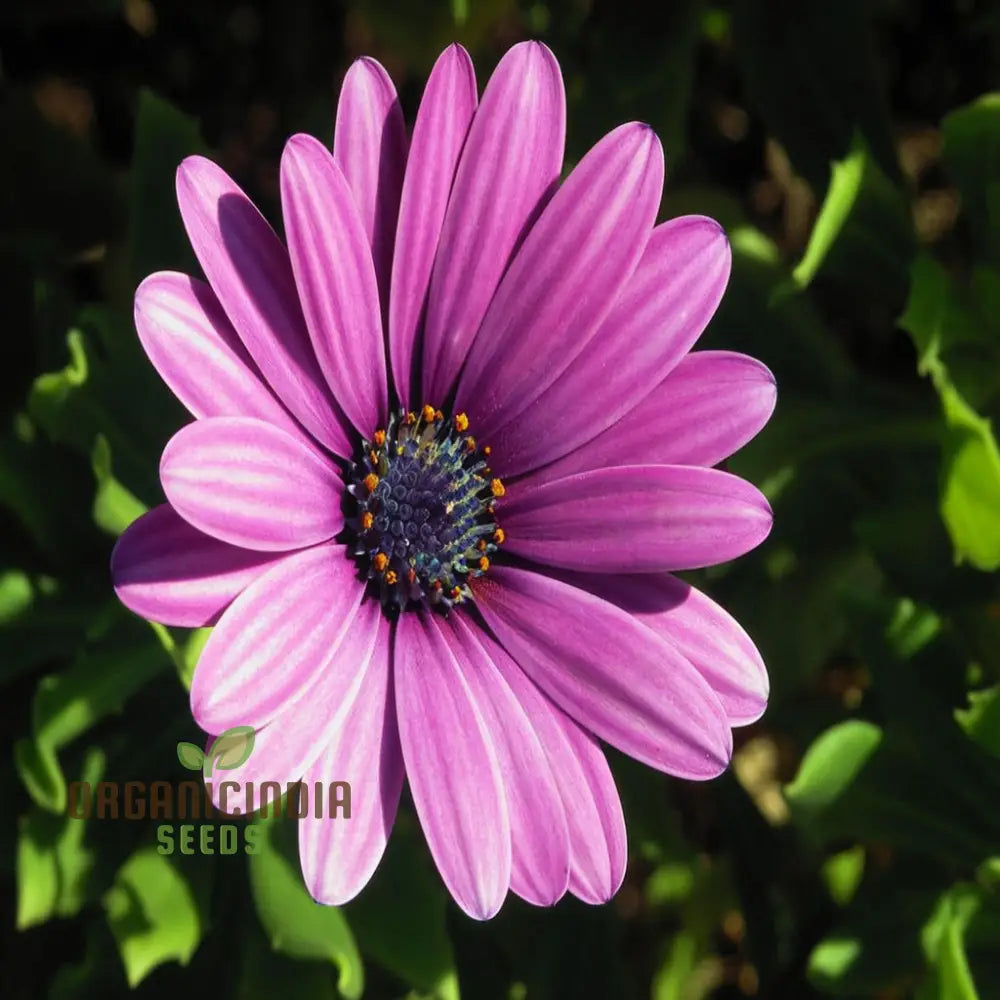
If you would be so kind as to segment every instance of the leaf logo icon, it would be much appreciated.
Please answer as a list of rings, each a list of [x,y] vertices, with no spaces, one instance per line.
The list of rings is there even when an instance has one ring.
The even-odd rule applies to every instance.
[[[206,778],[212,777],[213,768],[229,770],[239,767],[249,759],[254,746],[255,732],[253,726],[236,726],[225,731],[217,736],[204,756],[203,771]]]
[[[178,759],[182,766],[193,771],[198,771],[202,769],[205,760],[205,756],[201,749],[194,744],[182,741],[177,744],[177,753]]]

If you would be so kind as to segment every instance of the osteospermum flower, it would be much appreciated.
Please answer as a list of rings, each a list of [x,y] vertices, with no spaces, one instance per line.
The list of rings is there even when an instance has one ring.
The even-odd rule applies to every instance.
[[[731,728],[759,718],[769,689],[762,660],[742,628],[719,606],[667,572],[717,564],[753,549],[770,531],[771,510],[755,487],[714,467],[758,432],[774,408],[775,381],[763,365],[738,353],[688,353],[718,304],[731,266],[727,240],[716,222],[694,215],[655,225],[664,173],[661,145],[649,127],[632,122],[607,134],[561,182],[566,108],[558,64],[545,46],[527,42],[505,54],[478,103],[473,67],[463,48],[449,47],[432,70],[409,142],[393,85],[379,63],[364,58],[350,69],[340,97],[333,151],[305,134],[288,140],[279,170],[284,244],[228,175],[204,158],[184,160],[176,184],[183,220],[208,283],[173,272],[149,276],[136,294],[136,322],[145,351],[194,419],[168,442],[159,469],[166,500],[126,530],[113,555],[114,586],[125,605],[151,620],[182,626],[215,625],[192,680],[192,716],[210,734],[241,724],[257,728],[254,754],[228,777],[239,782],[351,782],[352,817],[299,821],[300,860],[307,887],[318,901],[341,904],[363,888],[383,854],[405,778],[434,860],[455,901],[474,918],[495,914],[509,889],[535,904],[552,904],[567,891],[590,903],[609,899],[623,880],[627,848],[621,804],[599,740],[671,775],[700,780],[720,774],[731,758]]]

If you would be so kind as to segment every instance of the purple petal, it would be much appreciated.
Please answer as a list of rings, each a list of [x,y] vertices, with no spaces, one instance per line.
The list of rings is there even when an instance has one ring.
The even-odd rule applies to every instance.
[[[238,548],[204,534],[187,523],[166,503],[148,511],[131,524],[117,541],[111,556],[111,572],[116,593],[125,606],[148,620],[183,627],[199,627],[213,624],[221,612],[254,580],[282,556]]]
[[[608,134],[583,158],[540,215],[505,274],[485,316],[459,380],[456,409],[467,411],[477,436],[490,439],[497,429],[521,413],[566,367],[593,336],[641,258],[658,210],[662,191],[664,164],[660,141],[648,126],[628,123]]]
[[[634,463],[640,457],[643,463],[712,466],[731,456],[759,432],[774,410],[777,392],[774,377],[763,364],[745,355],[729,352],[705,351],[687,355],[651,394],[619,421],[592,440],[523,480],[534,487],[584,471]]]
[[[484,632],[477,632],[476,637],[485,648],[495,669],[509,686],[526,713],[542,746],[559,790],[569,835],[570,859],[569,888],[578,897],[592,903],[606,902],[616,893],[624,877],[627,855],[625,823],[620,800],[607,762],[597,742],[545,696],[503,648]],[[518,844],[516,838],[513,845],[516,855]]]
[[[352,898],[366,885],[382,857],[395,818],[404,778],[390,668],[390,639],[388,622],[382,617],[372,662],[366,671],[361,688],[348,713],[330,741],[304,776],[313,802],[317,782],[326,790],[335,782],[348,782],[351,793],[351,811],[349,819],[341,815],[316,817],[314,811],[299,823],[299,854],[305,883],[313,898],[328,905],[340,905]],[[373,605],[381,616],[377,602]]]
[[[759,719],[766,707],[769,690],[769,680],[764,662],[754,643],[735,619],[708,596],[672,576],[626,576],[571,574],[567,580],[622,608],[636,617],[687,658],[708,682],[719,698],[731,726],[746,725]]]
[[[485,90],[461,156],[433,270],[428,301],[423,350],[423,397],[426,402],[446,400],[512,254],[556,184],[562,164],[565,136],[565,97],[559,66],[549,49],[539,42],[526,42],[513,46],[500,61]]]
[[[417,338],[424,312],[430,278],[459,157],[477,105],[476,81],[472,62],[464,48],[454,43],[440,55],[429,77],[415,123],[402,194],[392,271],[389,318],[389,346],[395,385],[403,406],[409,408],[414,362],[419,353]]]
[[[304,547],[333,537],[343,526],[341,507],[342,484],[333,463],[303,441],[274,426],[252,418],[219,417],[196,421],[177,432],[165,447],[160,464],[160,481],[170,503],[185,520],[209,535],[238,546],[263,551],[285,551]]]
[[[261,808],[264,782],[277,782],[282,788],[301,779],[346,724],[372,663],[383,616],[376,602],[361,603],[336,645],[334,655],[325,661],[318,656],[316,663],[324,662],[322,670],[313,669],[297,689],[280,692],[281,708],[271,721],[256,729],[253,753],[244,763],[224,773],[215,773],[210,795],[217,808],[235,815],[252,813]],[[242,791],[231,801],[223,801],[223,780],[237,781]],[[246,683],[271,683],[272,677],[261,681],[254,679]]]
[[[372,630],[354,629],[363,588],[356,578],[356,566],[342,546],[329,543],[287,556],[246,589],[225,612],[208,639],[194,673],[190,695],[192,713],[198,725],[207,732],[218,733],[235,725],[263,726],[320,679],[331,663],[340,662],[345,670],[356,670],[358,646],[370,648]],[[352,643],[340,650],[341,641]]]
[[[524,708],[506,682],[495,661],[507,654],[480,629],[471,627],[462,616],[455,614],[448,619],[457,660],[475,702],[493,739],[507,800],[512,845],[511,890],[534,905],[552,906],[566,891],[569,879],[570,849],[565,809],[544,749]]]
[[[387,417],[386,372],[377,286],[371,250],[349,187],[331,153],[315,138],[300,134],[289,138],[282,157],[280,182],[283,213],[293,271],[312,344],[327,382],[340,407],[362,434],[369,438]]]
[[[672,220],[654,228],[637,268],[597,332],[556,380],[513,420],[491,435],[497,473],[504,476],[527,471],[566,454],[612,425],[650,393],[689,350],[714,313],[729,277],[731,254],[724,231],[710,218],[691,216]]]
[[[758,489],[740,478],[719,470],[680,466],[624,466],[581,473],[536,487],[529,482],[514,483],[497,515],[507,535],[504,549],[521,556],[562,568],[599,572],[642,573],[699,568],[725,562],[748,552],[766,538],[773,522],[770,506]]]
[[[354,449],[348,426],[332,399],[310,345],[287,252],[265,219],[243,192],[220,167],[200,156],[185,158],[177,172],[177,194],[181,213],[191,243],[208,281],[253,360],[279,399],[316,439],[339,455],[349,456]]]
[[[408,140],[402,111],[393,82],[381,64],[369,57],[362,57],[353,63],[344,78],[337,110],[333,149],[334,157],[349,185],[371,248],[382,302],[387,303],[400,196],[407,159]]]
[[[161,272],[148,276],[140,285],[135,294],[135,321],[141,343],[148,357],[176,396],[195,417],[232,416],[257,417],[301,437],[302,430],[264,383],[211,289],[206,283],[179,273]]]
[[[433,615],[403,614],[397,623],[394,672],[400,739],[411,793],[430,851],[449,891],[463,911],[475,919],[488,919],[500,909],[509,885],[511,868],[511,840],[506,798],[493,741],[440,623]]]
[[[477,605],[494,634],[528,676],[572,718],[596,735],[639,761],[681,778],[702,779],[716,776],[727,766],[732,750],[731,731],[717,696],[688,660],[625,611],[585,591],[531,571],[497,565],[476,587]]]

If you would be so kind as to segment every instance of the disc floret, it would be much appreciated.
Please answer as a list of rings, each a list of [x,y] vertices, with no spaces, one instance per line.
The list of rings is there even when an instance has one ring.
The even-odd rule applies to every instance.
[[[469,418],[462,412],[449,419],[435,406],[425,405],[418,411],[401,410],[360,447],[357,461],[349,467],[347,492],[355,509],[348,511],[347,527],[354,535],[352,550],[366,579],[371,580],[387,613],[395,614],[409,605],[429,604],[445,612],[471,597],[469,581],[486,573],[504,534],[495,521],[495,502],[505,493],[501,480],[492,475],[487,462],[488,449],[480,447],[469,433]]]

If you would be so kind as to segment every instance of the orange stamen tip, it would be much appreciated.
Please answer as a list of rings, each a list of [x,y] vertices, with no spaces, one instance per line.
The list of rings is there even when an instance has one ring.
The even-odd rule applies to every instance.
[[[454,422],[456,429],[461,433],[466,431],[469,426],[469,421],[467,415],[463,412],[455,415]]]
[[[373,450],[374,451],[370,451],[368,456],[371,463],[375,466],[378,462],[378,457],[377,452]]]
[[[490,564],[490,560],[486,556],[482,556],[479,560],[479,569],[484,572],[489,568]]]
[[[372,512],[363,512],[361,519],[361,523],[363,530],[370,530],[373,525],[374,518]]]
[[[412,411],[408,411],[404,419],[405,425],[413,425],[416,421],[416,414]]]
[[[416,570],[414,568],[410,568],[407,575],[408,581],[412,584],[416,582],[417,576]]]
[[[436,414],[435,408],[428,404],[423,407],[422,412],[422,416],[425,422],[430,423],[434,421]]]
[[[461,597],[462,593],[460,587],[456,586],[450,590],[450,595],[454,600],[458,601]]]
[[[435,580],[431,583],[431,587],[434,591],[439,592],[444,588],[440,580]]]
[[[484,455],[488,456],[490,455],[492,450],[490,446],[486,445],[485,447],[484,445],[483,451]]]
[[[465,442],[466,449],[470,452],[475,451],[476,447],[476,441],[474,437],[470,436],[465,438]]]
[[[498,545],[503,543],[505,540],[505,533],[503,529],[499,527],[497,527],[493,535],[493,539]]]
[[[480,539],[477,543],[477,549],[481,551],[485,551],[487,547],[487,543],[485,539]]]
[[[499,478],[493,478],[490,483],[490,487],[494,497],[503,497],[506,491],[503,484]]]
[[[379,429],[374,433],[373,440],[375,445],[379,447],[383,446],[386,440],[386,431]]]
[[[369,473],[363,481],[364,486],[370,493],[374,491],[378,485],[379,481],[379,477],[373,473]]]
[[[388,565],[389,561],[388,557],[385,553],[379,552],[374,557],[373,563],[377,572],[382,573]]]
[[[385,575],[385,581],[389,586],[394,585],[398,582],[398,577],[395,571],[389,570]]]

